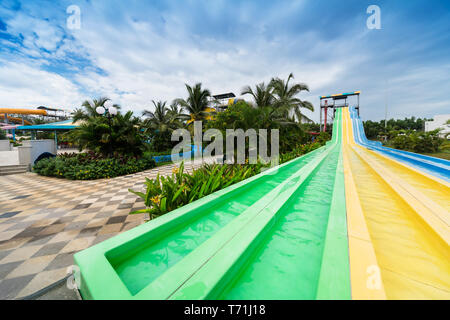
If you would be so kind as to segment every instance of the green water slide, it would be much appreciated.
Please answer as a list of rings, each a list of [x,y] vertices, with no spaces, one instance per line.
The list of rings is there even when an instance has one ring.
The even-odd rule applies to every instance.
[[[341,158],[341,113],[339,109],[333,132],[333,139],[324,147],[194,202],[153,221],[133,229],[76,254],[75,261],[79,268],[76,277],[80,284],[80,291],[84,299],[332,299],[350,299],[350,289],[343,172]]]

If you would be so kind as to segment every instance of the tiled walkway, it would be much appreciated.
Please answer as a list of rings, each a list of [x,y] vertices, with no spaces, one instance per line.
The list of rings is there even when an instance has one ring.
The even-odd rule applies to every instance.
[[[158,172],[162,175],[171,174],[174,164],[135,174],[111,179],[91,181],[71,181],[44,177],[31,173],[7,176],[0,176],[0,299],[17,299],[31,294],[65,277],[67,273],[67,268],[73,264],[73,254],[95,244],[143,223],[143,215],[129,215],[129,212],[144,208],[142,200],[128,192],[128,188],[139,189],[143,186],[144,177],[154,178]],[[195,167],[199,167],[201,163],[184,165],[189,172]]]

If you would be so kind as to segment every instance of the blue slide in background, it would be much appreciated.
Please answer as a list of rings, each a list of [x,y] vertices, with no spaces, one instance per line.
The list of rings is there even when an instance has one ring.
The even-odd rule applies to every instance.
[[[365,135],[363,124],[354,107],[350,107],[350,113],[353,124],[353,129],[356,142],[362,146],[372,149],[385,155],[424,171],[432,175],[442,179],[450,183],[450,161],[443,159],[432,157],[410,152],[384,147],[382,145],[380,141],[369,141]]]

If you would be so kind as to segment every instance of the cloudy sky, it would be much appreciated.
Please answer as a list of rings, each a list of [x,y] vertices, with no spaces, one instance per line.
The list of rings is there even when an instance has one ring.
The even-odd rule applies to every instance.
[[[431,117],[436,114],[450,113],[449,91],[450,87],[450,1],[309,0],[287,1],[245,0],[174,1],[110,0],[32,1],[0,0],[0,106],[33,108],[42,105],[72,109],[79,106],[84,99],[106,95],[124,107],[138,112],[150,107],[152,99],[170,100],[185,96],[185,83],[201,82],[215,94],[231,92],[239,94],[243,86],[270,80],[274,76],[285,77],[293,71],[296,81],[308,83],[311,93],[303,93],[300,97],[319,106],[318,96],[357,90],[362,90],[361,109],[363,119],[384,119],[385,102],[387,97],[389,117],[400,118],[410,116]],[[381,29],[367,29],[366,21],[370,15],[365,11],[373,3],[381,8]],[[81,13],[80,29],[69,28],[67,8],[72,5],[79,6]],[[316,120],[320,119],[317,107],[314,113],[307,114]]]

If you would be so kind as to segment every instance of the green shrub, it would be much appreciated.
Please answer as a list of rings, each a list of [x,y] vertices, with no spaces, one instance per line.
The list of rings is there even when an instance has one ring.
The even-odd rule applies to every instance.
[[[380,138],[382,136],[386,136],[388,131],[397,130],[409,130],[424,131],[424,124],[427,119],[424,119],[412,117],[411,118],[399,119],[395,120],[393,119],[388,120],[386,124],[384,119],[377,122],[369,120],[363,122],[364,130],[367,138],[371,140]]]
[[[158,152],[152,151],[148,151],[144,152],[144,156],[152,157],[157,156],[159,156],[170,155],[172,151],[171,149],[167,149],[169,150]]]
[[[14,147],[18,147],[23,145],[21,144],[23,143],[15,141],[11,139],[10,138],[10,143],[13,144]]]
[[[151,180],[147,178],[145,182],[146,188],[145,192],[140,192],[129,189],[129,191],[137,195],[143,199],[147,209],[139,210],[131,213],[149,213],[151,219],[162,215],[217,191],[255,175],[261,172],[262,164],[248,165],[220,165],[216,164],[212,165],[207,164],[190,174],[184,173],[184,164],[182,163],[179,169],[175,168],[171,176],[165,177],[160,177],[159,174],[155,180]]]
[[[414,132],[416,131],[401,132],[393,131],[389,132],[389,136],[393,138],[388,142],[388,146],[398,149],[405,150],[418,153],[431,153],[439,151],[440,147],[444,143],[444,139],[438,136],[439,130],[428,132]]]
[[[316,139],[315,142],[320,143],[318,144],[324,145],[327,141],[331,140],[331,134],[328,132],[320,132],[320,133]]]
[[[291,160],[317,149],[324,145],[326,141],[322,143],[316,142],[308,144],[302,144],[297,146],[291,151],[280,155],[280,163],[284,163]]]
[[[66,154],[53,158],[49,158],[41,160],[34,165],[33,171],[41,175],[46,176],[64,178],[75,180],[90,180],[120,176],[138,172],[153,168],[157,165],[151,157],[134,158],[136,157],[117,156],[109,158],[105,158],[100,155],[93,153],[83,153],[81,154]]]

